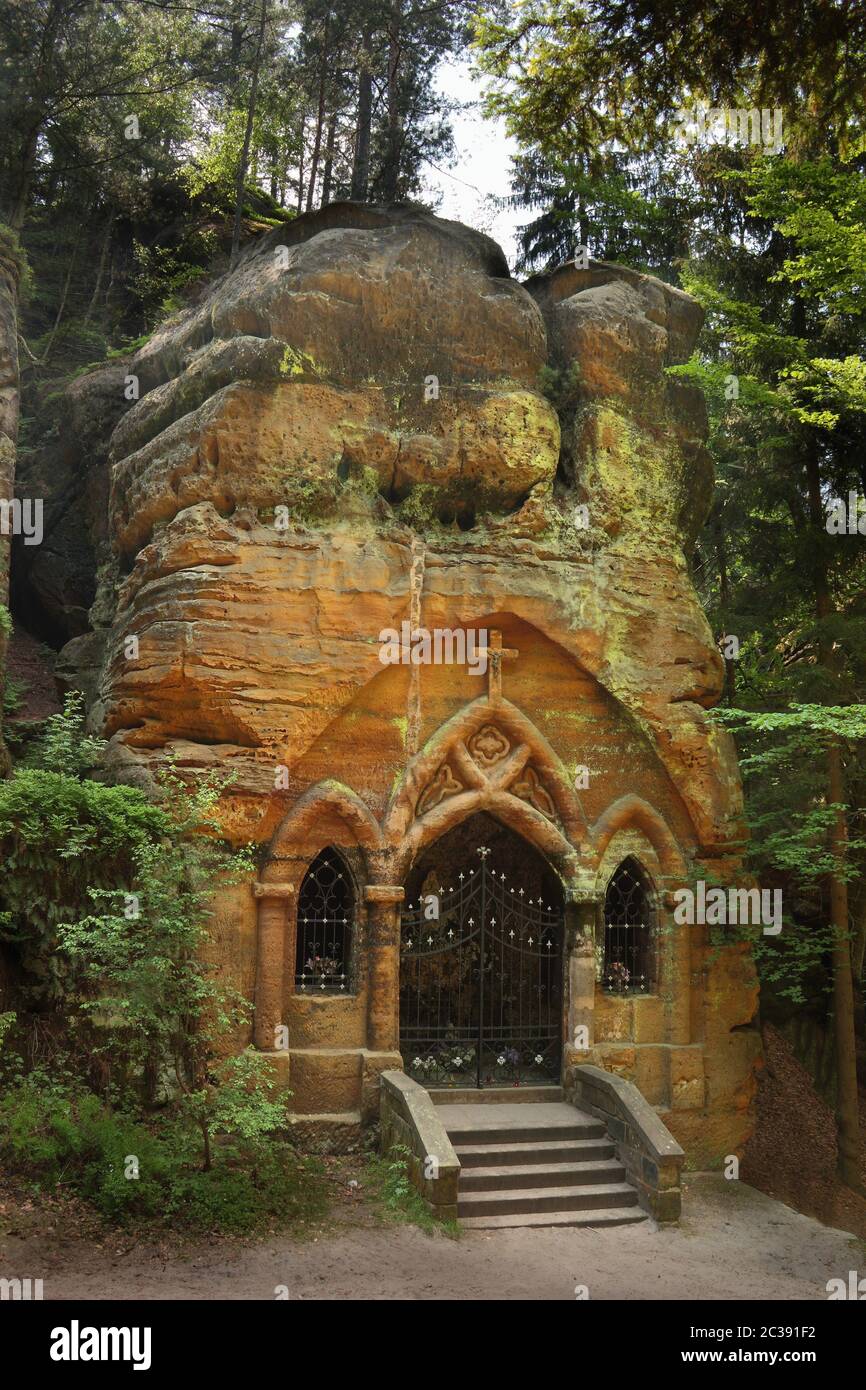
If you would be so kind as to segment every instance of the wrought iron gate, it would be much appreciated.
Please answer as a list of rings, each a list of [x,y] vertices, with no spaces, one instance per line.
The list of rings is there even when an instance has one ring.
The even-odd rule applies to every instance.
[[[456,884],[424,895],[403,912],[401,935],[400,1017],[401,1052],[407,1072],[425,1085],[504,1085],[559,1080],[562,1031],[562,912],[553,904],[527,897],[525,890],[488,864],[488,849],[481,847],[480,864],[458,874]]]

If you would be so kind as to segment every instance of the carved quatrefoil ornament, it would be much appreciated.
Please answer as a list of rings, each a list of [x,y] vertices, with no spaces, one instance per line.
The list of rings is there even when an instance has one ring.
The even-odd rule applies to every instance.
[[[509,753],[511,745],[509,741],[502,732],[493,725],[487,724],[477,731],[469,740],[467,746],[470,754],[475,762],[482,767],[490,767],[501,761]]]

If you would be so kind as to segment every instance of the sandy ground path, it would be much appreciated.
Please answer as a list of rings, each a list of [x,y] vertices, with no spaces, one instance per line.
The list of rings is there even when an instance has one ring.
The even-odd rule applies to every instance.
[[[349,1212],[333,1231],[304,1242],[273,1236],[256,1243],[199,1242],[168,1253],[112,1237],[98,1247],[86,1240],[64,1238],[60,1231],[6,1235],[0,1246],[0,1275],[43,1277],[46,1300],[107,1299],[274,1299],[277,1286],[284,1285],[293,1300],[526,1300],[575,1300],[575,1285],[586,1285],[592,1300],[631,1299],[744,1299],[827,1300],[826,1281],[854,1269],[866,1276],[866,1246],[857,1238],[801,1215],[752,1188],[712,1175],[691,1175],[685,1196],[685,1216],[678,1229],[658,1229],[652,1224],[603,1230],[559,1229],[475,1231],[454,1240],[402,1224],[379,1225]]]

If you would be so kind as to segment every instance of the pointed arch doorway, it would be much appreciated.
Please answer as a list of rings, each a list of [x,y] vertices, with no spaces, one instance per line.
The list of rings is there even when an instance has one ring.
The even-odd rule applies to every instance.
[[[560,880],[546,859],[528,842],[484,812],[478,812],[428,847],[410,872],[401,922],[400,991],[400,1046],[406,1072],[425,1086],[516,1086],[559,1082],[563,1031],[563,945],[564,899]]]

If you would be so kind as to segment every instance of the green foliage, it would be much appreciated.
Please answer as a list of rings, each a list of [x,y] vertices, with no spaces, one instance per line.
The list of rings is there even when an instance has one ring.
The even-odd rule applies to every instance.
[[[381,1212],[390,1221],[410,1223],[431,1234],[445,1234],[455,1238],[459,1233],[457,1223],[440,1223],[433,1216],[428,1205],[411,1183],[409,1169],[412,1154],[406,1145],[392,1145],[386,1156],[369,1156],[366,1167],[368,1181]]]
[[[750,861],[762,879],[786,884],[786,901],[796,903],[797,911],[786,910],[783,933],[777,938],[756,937],[753,946],[760,977],[779,996],[801,1005],[807,998],[806,986],[827,992],[830,983],[821,972],[831,950],[834,935],[822,903],[822,884],[831,873],[856,885],[866,850],[866,834],[850,834],[845,863],[840,865],[829,847],[829,834],[837,808],[825,799],[824,757],[829,739],[841,741],[848,761],[853,762],[866,735],[866,705],[839,707],[794,702],[784,711],[749,711],[741,709],[716,709],[713,716],[736,732],[741,746],[740,766],[745,779],[750,830]]]
[[[752,834],[750,853],[758,870],[773,870],[790,875],[799,885],[816,884],[832,871],[853,881],[858,875],[858,856],[866,851],[866,836],[849,836],[847,864],[838,867],[828,847],[828,835],[836,809],[824,796],[824,754],[830,739],[839,739],[847,746],[849,759],[856,756],[857,745],[866,739],[866,705],[839,707],[794,703],[786,711],[774,712],[717,709],[713,716],[739,733],[741,745],[740,767],[749,793],[750,826]]]
[[[296,1232],[308,1223],[322,1219],[327,1207],[323,1170],[317,1160],[298,1156],[289,1145],[272,1141],[266,1143],[248,1144],[222,1155],[208,1173],[185,1171],[174,1176],[167,1199],[166,1219],[170,1224],[203,1231],[215,1229],[244,1235],[264,1227],[291,1226]]]
[[[24,1068],[13,1053],[6,1061],[7,1084],[0,1107],[0,1156],[11,1169],[47,1186],[64,1182],[115,1221],[171,1219],[174,1223],[204,1229],[247,1230],[266,1221],[289,1220],[322,1207],[317,1175],[277,1136],[286,1127],[288,1093],[278,1091],[268,1059],[255,1051],[229,1055],[249,1006],[236,992],[222,988],[207,960],[208,925],[215,888],[251,871],[249,853],[229,854],[221,844],[216,811],[222,785],[209,778],[190,788],[171,768],[164,774],[158,806],[132,788],[104,786],[81,777],[101,752],[99,741],[85,739],[80,704],[73,699],[49,724],[36,760],[54,765],[18,769],[0,788],[0,836],[9,866],[0,888],[2,935],[17,944],[34,983],[27,992],[63,1022],[63,1040],[49,1070]],[[148,1099],[169,1102],[158,1121],[148,1115]],[[13,1020],[2,1016],[4,1035]]]
[[[4,221],[0,219],[0,257],[10,260],[18,277],[17,296],[19,303],[25,303],[30,297],[33,287],[31,266],[25,250],[21,243],[19,234]]]
[[[68,1073],[38,1069],[8,1081],[0,1093],[0,1161],[6,1169],[48,1190],[60,1187],[87,1199],[105,1218],[119,1224],[162,1224],[191,1231],[250,1232],[264,1225],[293,1224],[321,1217],[325,1203],[320,1166],[297,1156],[288,1144],[272,1141],[266,1146],[253,1138],[236,1146],[221,1148],[211,1173],[194,1171],[188,1133],[164,1117],[147,1125],[128,1111],[106,1104]]]
[[[811,300],[823,302],[831,312],[859,315],[863,312],[862,289],[866,275],[866,185],[859,162],[840,163],[826,155],[818,159],[758,161],[740,175],[747,187],[752,218],[771,220],[785,241],[786,254],[773,277],[774,282],[796,285],[800,294]]]
[[[382,1161],[384,1176],[382,1187],[382,1194],[385,1205],[392,1210],[403,1208],[412,1190],[409,1174],[409,1166],[411,1152],[406,1145],[393,1145]]]
[[[223,1065],[222,1088],[212,1074],[221,1038],[237,1034],[248,1007],[240,995],[220,987],[207,960],[208,928],[215,888],[252,872],[249,853],[229,854],[221,845],[215,811],[222,787],[217,778],[205,779],[191,789],[170,769],[163,777],[162,833],[158,839],[142,839],[131,847],[129,881],[123,889],[96,887],[89,893],[93,904],[103,909],[60,924],[58,937],[82,990],[73,1024],[86,1035],[90,1053],[103,1059],[115,1077],[174,1076],[201,1127],[206,1149],[211,1128],[225,1124],[232,1113],[238,1132],[250,1137],[258,1132],[265,1116],[277,1121],[265,1101],[270,1086],[266,1060],[260,1056]],[[244,1119],[241,1094],[250,1093],[250,1114]]]
[[[217,253],[218,245],[214,229],[205,229],[186,238],[183,247],[153,245],[149,246],[137,241],[134,246],[135,268],[135,293],[141,307],[143,319],[148,327],[152,328],[164,318],[183,307],[185,293],[196,281],[207,277],[209,267]]]
[[[580,364],[575,360],[566,366],[559,368],[546,365],[539,370],[539,388],[545,396],[554,406],[559,413],[574,407],[577,401],[581,384]]]
[[[215,1134],[233,1136],[246,1141],[258,1141],[287,1125],[289,1091],[277,1092],[276,1100],[271,1098],[277,1087],[271,1074],[269,1061],[256,1052],[249,1052],[211,1062],[206,1080],[196,1089],[186,1089],[180,1107],[180,1116],[195,1127],[203,1141],[203,1170],[208,1171],[212,1165],[211,1136]]]
[[[777,733],[788,736],[788,744],[768,748],[741,763],[741,767],[751,770],[771,766],[781,757],[790,756],[792,739],[798,752],[816,753],[825,749],[830,738],[854,742],[866,738],[866,705],[834,706],[793,702],[786,711],[749,711],[737,709],[721,709],[714,712],[716,718],[727,724],[746,728],[756,733]]]
[[[831,994],[831,983],[827,975],[826,964],[832,950],[835,932],[825,923],[803,923],[786,916],[782,935],[776,939],[759,936],[753,944],[753,953],[762,987],[770,989],[777,998],[794,1005],[804,1005],[811,997],[820,998],[828,1005]]]
[[[191,197],[208,196],[212,210],[230,207],[234,201],[238,164],[243,142],[247,115],[246,108],[233,108],[225,113],[219,126],[212,131],[197,152],[195,160],[181,168],[181,177]],[[254,121],[252,144],[254,148],[261,147],[264,134],[264,119]]]
[[[49,1189],[65,1182],[91,1201],[102,1213],[115,1219],[152,1216],[159,1213],[163,1187],[169,1172],[169,1158],[148,1131],[126,1114],[112,1109],[66,1074],[37,1068],[11,1085],[5,1086],[0,1100],[0,1157],[8,1170],[28,1178]],[[124,1172],[129,1155],[138,1159],[140,1179],[127,1179]]]
[[[71,960],[58,951],[58,924],[88,905],[92,889],[105,889],[132,877],[135,849],[162,839],[169,825],[165,814],[137,789],[82,780],[81,774],[99,754],[99,742],[85,737],[79,701],[70,696],[63,713],[51,717],[45,739],[37,751],[38,767],[17,767],[10,778],[0,782],[0,849],[5,867],[0,884],[0,937],[14,944],[29,978],[24,991],[31,1002],[61,1004],[75,987]]]
[[[48,717],[44,734],[37,749],[35,760],[37,766],[64,776],[82,777],[96,767],[105,749],[105,741],[88,735],[85,730],[85,718],[83,697],[77,692],[71,692],[65,697],[63,710]]]
[[[480,7],[473,28],[479,64],[491,80],[487,109],[507,116],[510,130],[524,149],[534,143],[564,157],[597,150],[607,141],[640,152],[658,146],[678,109],[704,98],[706,106],[784,106],[787,125],[807,127],[817,121],[850,143],[852,155],[862,146],[866,64],[858,15],[844,6],[803,6],[800,0],[780,0],[756,22],[749,0],[677,0],[677,4],[647,4],[640,0],[525,0],[519,6],[491,2]]]
[[[3,682],[2,708],[4,717],[13,717],[21,708],[24,696],[29,688],[27,682],[16,680],[7,673]]]

